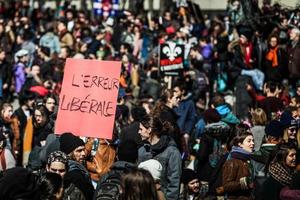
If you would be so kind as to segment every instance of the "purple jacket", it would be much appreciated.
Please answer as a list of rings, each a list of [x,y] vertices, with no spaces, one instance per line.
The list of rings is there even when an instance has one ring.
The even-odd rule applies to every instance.
[[[293,190],[288,187],[285,187],[281,190],[280,195],[280,199],[285,200],[299,200],[300,198],[300,190]]]
[[[20,92],[22,87],[25,82],[26,78],[25,71],[25,66],[24,64],[19,62],[20,63],[15,64],[14,69],[15,85],[15,90],[18,94]]]
[[[207,60],[208,61],[212,59],[212,55],[213,49],[211,44],[208,44],[202,48],[201,51],[201,55],[203,56],[204,60]]]

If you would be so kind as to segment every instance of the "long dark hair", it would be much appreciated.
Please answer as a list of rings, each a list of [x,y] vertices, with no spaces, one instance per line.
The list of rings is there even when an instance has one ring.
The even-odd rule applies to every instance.
[[[132,169],[130,172],[125,174],[121,179],[121,184],[123,193],[122,194],[122,200],[158,200],[158,198],[154,180],[151,174],[147,171],[143,169]]]
[[[161,94],[161,95],[158,101],[155,105],[153,109],[152,113],[160,113],[164,110],[166,105],[168,102],[168,100],[174,96],[174,91],[171,89],[165,89]]]
[[[269,166],[273,163],[278,163],[282,165],[283,167],[288,168],[286,165],[286,158],[291,150],[295,149],[294,147],[283,144],[281,145],[277,145],[276,149],[273,151],[272,152],[270,155],[265,168],[265,172],[268,172]]]
[[[160,138],[163,135],[167,135],[174,129],[173,125],[169,122],[163,122],[161,118],[160,117],[156,115],[151,115],[153,116],[148,116],[144,118],[141,122],[141,123],[144,127],[148,129],[151,128],[151,138],[154,134],[155,135]]]
[[[38,105],[34,108],[33,115],[32,119],[33,125],[35,128],[40,128],[46,125],[49,120],[49,114],[50,116],[48,109],[43,105]],[[45,123],[43,124],[38,124],[35,117],[34,116],[36,110],[40,111],[42,116],[45,120]]]

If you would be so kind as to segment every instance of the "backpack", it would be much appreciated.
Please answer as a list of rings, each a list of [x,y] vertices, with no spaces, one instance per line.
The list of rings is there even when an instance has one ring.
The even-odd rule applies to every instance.
[[[63,200],[75,199],[78,200],[86,200],[85,196],[84,195],[81,190],[72,183],[68,186],[70,187],[65,188],[63,198]]]
[[[118,160],[111,168],[112,169],[105,174],[104,174],[98,182],[97,185],[96,189],[94,193],[93,200],[119,200],[121,196],[121,176],[125,173],[136,167],[131,163],[126,163],[128,162],[122,163],[125,161],[120,161],[121,165]]]
[[[119,200],[121,192],[120,193],[121,185],[121,173],[115,170],[111,170],[113,171],[108,172],[107,178],[99,182],[94,196],[94,200]]]

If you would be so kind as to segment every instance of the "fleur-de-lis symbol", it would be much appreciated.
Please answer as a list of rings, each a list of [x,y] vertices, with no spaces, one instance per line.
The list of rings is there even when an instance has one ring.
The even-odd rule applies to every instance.
[[[177,46],[176,48],[176,43],[171,42],[167,44],[169,45],[168,46],[164,46],[162,50],[163,53],[168,56],[170,61],[176,60],[175,59],[175,57],[180,54],[181,54],[182,50],[181,48]]]

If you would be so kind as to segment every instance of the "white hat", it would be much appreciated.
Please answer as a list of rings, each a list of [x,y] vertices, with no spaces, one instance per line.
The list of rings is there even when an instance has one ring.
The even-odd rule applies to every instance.
[[[24,56],[29,54],[29,52],[27,50],[23,49],[19,50],[15,55],[15,61],[18,62],[19,58],[23,57]]]
[[[162,166],[160,162],[154,159],[151,159],[140,163],[138,167],[139,168],[145,169],[145,170],[149,171],[154,179],[155,180],[160,180],[161,178]]]

